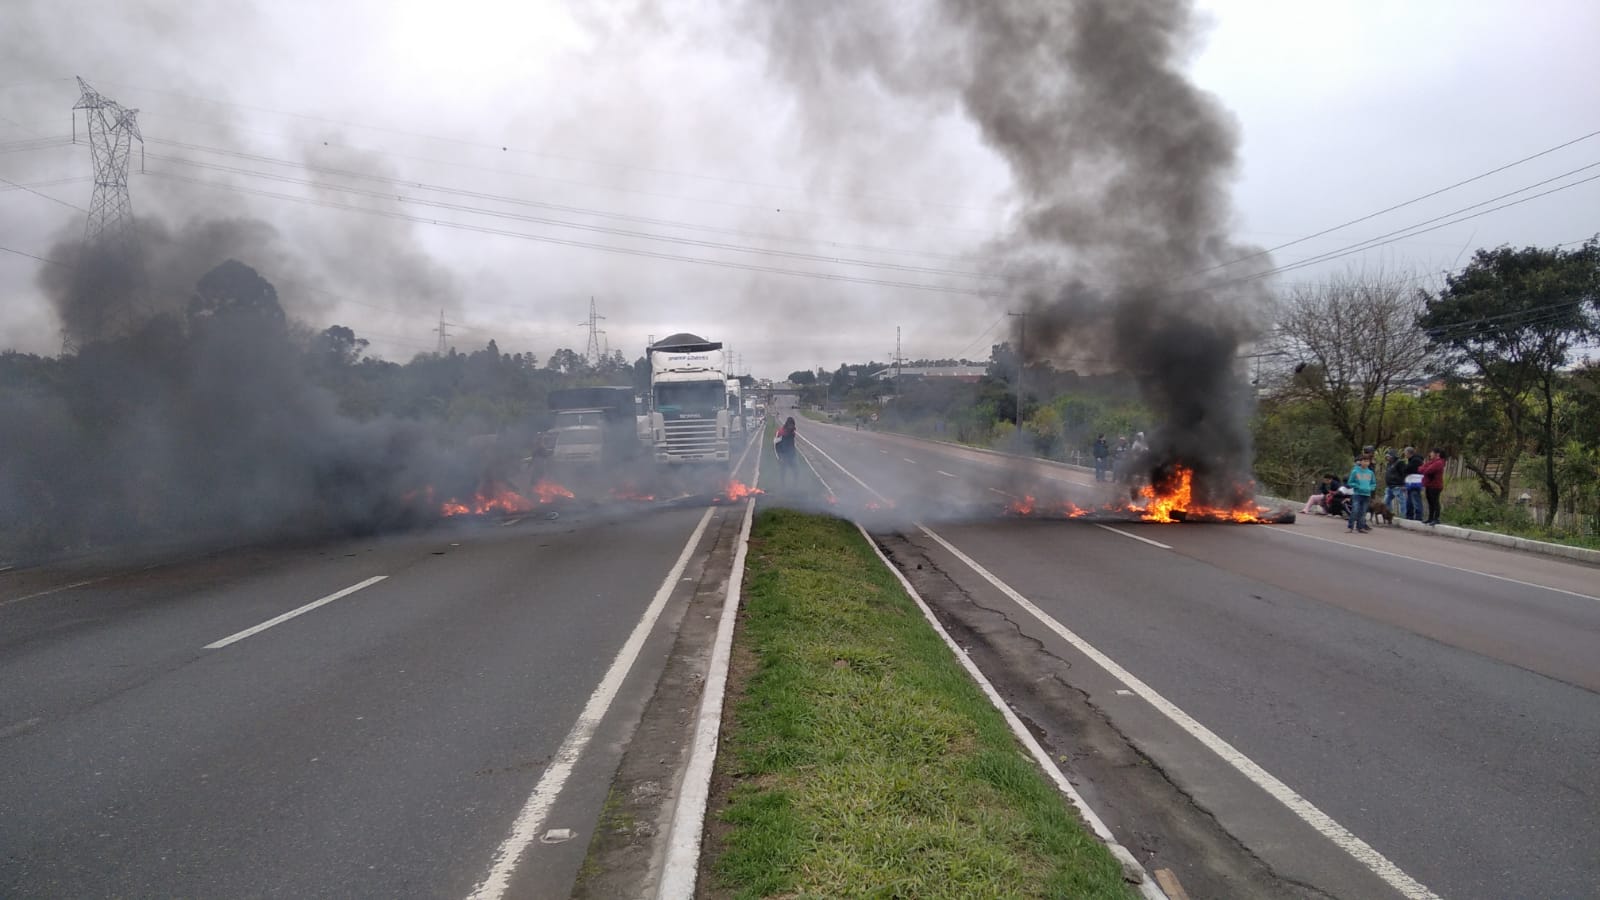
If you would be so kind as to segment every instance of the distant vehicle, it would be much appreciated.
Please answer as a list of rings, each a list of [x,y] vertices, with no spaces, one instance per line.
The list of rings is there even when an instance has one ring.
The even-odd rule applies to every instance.
[[[625,462],[637,455],[635,400],[631,387],[604,386],[555,390],[548,397],[549,406],[555,413],[555,424],[544,436],[551,447],[550,456],[553,463],[588,465]]]
[[[694,334],[680,332],[652,345],[648,350],[651,372],[649,435],[652,455],[658,467],[709,469],[725,477],[730,463],[730,420],[725,353],[720,342],[708,341]]]

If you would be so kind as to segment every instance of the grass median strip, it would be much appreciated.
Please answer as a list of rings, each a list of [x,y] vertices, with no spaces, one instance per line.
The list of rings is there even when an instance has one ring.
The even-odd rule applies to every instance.
[[[720,789],[710,847],[714,894],[739,897],[1130,897],[1119,866],[1107,849],[1086,830],[904,592],[848,521],[780,509],[764,509],[756,520],[751,542],[727,723],[718,764]]]

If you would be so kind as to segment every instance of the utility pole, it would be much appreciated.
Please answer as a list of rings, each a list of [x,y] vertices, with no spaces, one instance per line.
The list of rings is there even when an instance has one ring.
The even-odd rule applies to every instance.
[[[902,371],[901,338],[901,326],[896,326],[896,347],[894,360],[896,373],[895,377],[896,389],[898,392]]]
[[[133,140],[140,142],[142,162],[143,141],[137,120],[138,109],[128,109],[98,93],[79,76],[81,96],[73,108],[73,138],[76,142],[76,110],[84,110],[95,173],[92,197],[84,235],[82,257],[78,262],[75,293],[77,311],[86,315],[63,331],[63,353],[69,353],[86,343],[118,335],[147,311],[145,278],[135,230],[128,185],[128,170]],[[108,291],[125,290],[121,299],[103,297]]]
[[[1019,319],[1017,356],[1018,360],[1016,412],[1015,417],[1015,451],[1018,456],[1022,455],[1023,442],[1022,438],[1023,402],[1023,382],[1025,366],[1024,344],[1027,313],[1008,313],[1006,315]]]
[[[600,338],[606,333],[598,328],[598,322],[607,318],[597,314],[594,298],[590,297],[589,316],[586,322],[578,323],[582,325],[587,325],[589,330],[587,347],[585,355],[592,365],[598,367],[602,361],[602,354]]]

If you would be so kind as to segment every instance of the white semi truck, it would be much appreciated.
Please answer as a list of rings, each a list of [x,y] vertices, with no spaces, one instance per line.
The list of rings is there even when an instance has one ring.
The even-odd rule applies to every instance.
[[[726,477],[730,463],[730,416],[727,393],[728,374],[722,343],[680,332],[651,345],[648,350],[651,372],[649,407],[649,443],[658,468],[713,470],[718,477]]]
[[[730,417],[730,435],[732,444],[737,448],[742,449],[744,443],[748,438],[748,420],[742,395],[743,387],[741,380],[735,377],[727,379],[727,406]]]

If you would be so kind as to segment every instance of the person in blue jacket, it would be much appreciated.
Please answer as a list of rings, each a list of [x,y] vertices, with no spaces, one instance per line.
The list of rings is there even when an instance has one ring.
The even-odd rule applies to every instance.
[[[1376,474],[1372,468],[1372,456],[1364,454],[1356,462],[1346,480],[1346,485],[1351,488],[1352,492],[1347,531],[1365,533],[1371,530],[1366,522],[1368,506],[1377,486]]]

